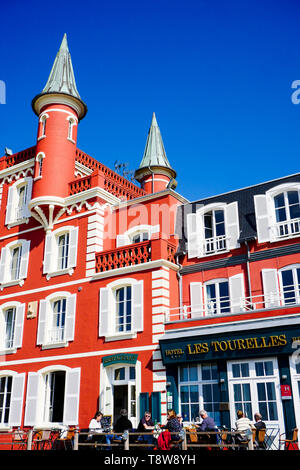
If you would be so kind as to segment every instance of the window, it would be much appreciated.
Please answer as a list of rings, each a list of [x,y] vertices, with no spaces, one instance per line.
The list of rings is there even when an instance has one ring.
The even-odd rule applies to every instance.
[[[244,311],[245,307],[244,275],[241,273],[226,279],[216,279],[208,281],[204,285],[200,282],[194,282],[190,283],[191,318],[199,316],[207,315],[224,314]]]
[[[160,226],[158,225],[153,226],[147,225],[140,225],[131,228],[123,234],[117,235],[116,245],[119,247],[135,243],[138,243],[149,240],[154,236],[159,234]]]
[[[64,293],[63,292],[54,294],[45,299],[40,301],[40,305],[38,325],[37,344],[47,347],[52,347],[56,345],[62,346],[66,346],[68,342],[74,340],[76,306],[76,294]]]
[[[229,282],[226,280],[223,281],[213,282],[205,284],[206,302],[206,310],[207,314],[216,314],[230,312]]]
[[[3,287],[6,285],[18,284],[23,285],[25,277],[27,277],[30,247],[30,241],[26,240],[18,240],[18,241],[9,243],[9,244],[2,248],[0,262],[0,283]]]
[[[99,336],[104,336],[107,341],[112,340],[117,340],[120,336],[129,335],[129,337],[135,337],[138,332],[143,331],[143,318],[144,314],[143,307],[143,281],[137,281],[133,279],[125,279],[122,281],[115,281],[111,283],[106,287],[100,289],[99,329]]]
[[[287,183],[271,189],[264,194],[254,196],[254,200],[256,217],[257,233],[259,242],[274,241],[295,236],[300,236],[300,183]]]
[[[68,122],[68,140],[69,140],[74,143],[73,132],[73,128],[76,124],[76,120],[72,117],[69,117],[67,118]]]
[[[32,187],[32,178],[25,178],[17,182],[8,188],[8,194],[6,216],[5,225],[12,225],[20,223],[29,218],[31,215],[28,205],[31,199]]]
[[[229,204],[221,203],[208,205],[200,208],[194,213],[187,214],[187,229],[186,236],[187,240],[188,256],[190,258],[206,256],[234,249],[239,247],[239,233],[240,235],[239,225],[238,206],[237,201]]]
[[[284,305],[291,304],[300,304],[300,266],[293,266],[295,267],[285,268],[280,271],[280,275],[282,288],[282,295],[281,295]]]
[[[204,214],[204,221],[205,243],[204,250],[206,254],[213,253],[220,251],[226,250],[225,220],[224,215],[224,210],[214,210]]]
[[[25,374],[17,374],[14,372],[7,371],[9,372],[2,371],[0,377],[0,429],[5,429],[8,427],[17,426],[21,425],[22,412],[23,404],[23,394],[24,390]]]
[[[116,332],[131,331],[132,327],[132,321],[131,323],[132,313],[132,297],[131,286],[127,286],[115,290],[115,294],[116,298]]]
[[[51,233],[47,233],[45,241],[45,247],[43,268],[43,272],[47,275],[47,279],[53,276],[66,273],[73,274],[73,268],[76,266],[77,260],[78,227],[64,227]]]
[[[45,155],[43,152],[39,152],[37,156],[36,157],[36,163],[35,176],[35,180],[38,179],[39,179],[42,177],[43,161],[45,157]]]
[[[218,372],[216,364],[204,364],[200,365],[190,365],[179,367],[179,390],[181,414],[185,422],[196,421],[199,417],[199,410],[205,409],[214,420],[217,425],[220,425],[220,414],[219,409],[220,397],[218,379]]]
[[[18,347],[19,349],[22,345],[23,329],[24,321],[25,305],[18,302],[13,304],[9,302],[5,304],[0,307],[0,351],[8,353],[9,352],[15,352]]]
[[[24,425],[27,426],[53,426],[53,422],[59,425],[78,425],[78,419],[79,400],[80,384],[80,368],[71,369],[60,365],[53,367],[49,367],[38,372],[29,372],[28,379]]]
[[[40,118],[39,123],[40,121],[40,127],[38,140],[42,139],[46,137],[46,132],[47,120],[49,117],[49,115],[47,114],[43,114]]]

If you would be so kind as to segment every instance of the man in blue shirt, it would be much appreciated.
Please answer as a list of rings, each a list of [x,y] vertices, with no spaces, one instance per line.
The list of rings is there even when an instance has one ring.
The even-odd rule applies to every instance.
[[[197,426],[201,432],[208,431],[215,431],[216,429],[216,425],[213,419],[214,418],[209,417],[206,411],[205,410],[201,410],[199,413],[199,414],[202,419],[202,421],[200,425],[197,425]]]

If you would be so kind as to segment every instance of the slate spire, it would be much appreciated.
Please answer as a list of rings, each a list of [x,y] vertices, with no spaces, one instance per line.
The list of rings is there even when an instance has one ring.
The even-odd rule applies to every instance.
[[[143,157],[139,168],[142,168],[156,166],[171,168],[171,166],[167,158],[163,142],[159,127],[157,123],[156,117],[155,113],[153,113],[151,125],[148,134],[145,148]]]

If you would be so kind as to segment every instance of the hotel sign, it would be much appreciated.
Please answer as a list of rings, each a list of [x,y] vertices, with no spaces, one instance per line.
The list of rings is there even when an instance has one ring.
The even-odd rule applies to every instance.
[[[136,364],[137,360],[137,354],[133,354],[119,353],[120,354],[115,354],[103,357],[102,360],[103,366],[105,367],[109,366],[113,364],[121,363],[130,364]]]
[[[251,334],[234,334],[226,336],[219,335],[208,337],[192,337],[188,339],[162,340],[160,342],[164,364],[188,362],[219,359],[231,359],[261,355],[261,356],[274,354],[291,353],[295,351],[292,347],[293,342],[300,340],[300,330],[296,329],[280,331],[269,330],[261,332],[256,331]]]

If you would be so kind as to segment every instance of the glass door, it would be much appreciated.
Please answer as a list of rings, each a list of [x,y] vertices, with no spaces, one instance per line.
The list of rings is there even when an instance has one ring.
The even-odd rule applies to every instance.
[[[237,418],[237,410],[242,410],[250,420],[254,423],[254,416],[257,412],[262,415],[262,419],[273,438],[273,448],[277,445],[278,435],[284,431],[284,425],[278,368],[276,359],[256,359],[249,361],[240,361],[228,363],[229,396],[230,400],[231,425],[234,429]]]
[[[137,427],[136,387],[136,370],[134,366],[118,366],[113,368],[112,373],[112,383],[113,391],[112,389],[113,401],[113,422],[116,422],[120,414],[120,410],[124,408],[127,410],[128,415],[128,419],[131,421],[134,428]]]

